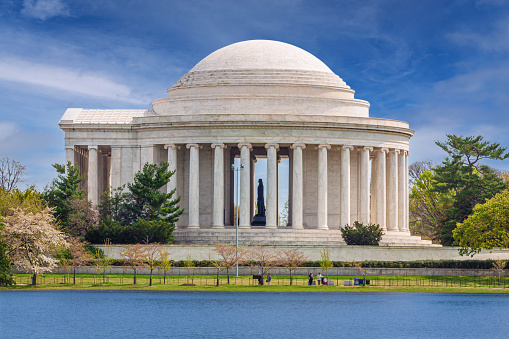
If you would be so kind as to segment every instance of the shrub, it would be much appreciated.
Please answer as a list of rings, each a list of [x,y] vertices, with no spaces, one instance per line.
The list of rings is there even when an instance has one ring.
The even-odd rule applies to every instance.
[[[172,234],[175,226],[164,220],[158,220],[148,221],[140,218],[138,221],[131,225],[122,225],[117,221],[113,221],[109,219],[100,222],[98,227],[89,229],[85,237],[87,241],[93,244],[102,244],[107,238],[113,244],[127,244],[152,243],[156,242],[164,244],[172,243],[173,239]]]
[[[346,225],[344,228],[341,228],[342,235],[345,242],[349,245],[373,245],[378,246],[381,239],[383,235],[383,232],[379,225],[370,224],[366,225],[362,223],[355,221],[353,226]]]

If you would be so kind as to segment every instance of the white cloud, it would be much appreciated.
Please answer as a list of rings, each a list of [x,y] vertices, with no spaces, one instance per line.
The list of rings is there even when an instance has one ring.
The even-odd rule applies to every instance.
[[[509,50],[509,19],[507,16],[502,19],[487,25],[488,29],[481,32],[481,30],[470,27],[464,28],[464,29],[447,35],[448,38],[459,45],[470,46],[485,52],[505,52]]]
[[[0,144],[2,144],[13,135],[17,132],[18,128],[18,127],[15,123],[7,121],[0,121]]]
[[[146,105],[147,101],[143,98],[138,98],[134,96],[130,87],[116,82],[101,74],[88,71],[81,71],[74,69],[60,67],[52,65],[32,63],[31,62],[8,58],[4,59],[0,59],[0,80],[21,83],[48,88],[60,91],[64,91],[86,96],[109,99]]]
[[[21,9],[21,14],[28,17],[32,17],[44,21],[50,18],[60,16],[70,16],[70,12],[68,7],[60,0],[24,0],[24,6],[22,10]]]

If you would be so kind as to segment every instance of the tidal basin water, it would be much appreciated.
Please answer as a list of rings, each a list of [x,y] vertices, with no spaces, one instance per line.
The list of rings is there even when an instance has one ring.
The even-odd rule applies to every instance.
[[[507,338],[509,334],[509,295],[451,294],[389,293],[299,293],[243,292],[131,292],[109,291],[0,291],[0,338],[239,338],[258,337],[267,338],[444,338]]]

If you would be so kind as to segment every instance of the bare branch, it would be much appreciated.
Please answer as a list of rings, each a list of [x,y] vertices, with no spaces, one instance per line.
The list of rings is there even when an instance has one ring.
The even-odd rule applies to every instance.
[[[26,167],[19,162],[14,160],[7,157],[3,157],[5,158],[0,159],[0,186],[4,188],[8,193],[19,183],[23,181],[23,178],[26,173]]]

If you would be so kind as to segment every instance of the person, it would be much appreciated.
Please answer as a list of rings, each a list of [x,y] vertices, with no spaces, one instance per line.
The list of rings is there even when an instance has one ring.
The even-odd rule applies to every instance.
[[[323,286],[327,286],[327,284],[328,282],[326,277],[324,275],[322,278],[322,284]]]
[[[308,285],[312,285],[312,283],[314,279],[312,272],[310,272],[308,276]]]
[[[317,276],[317,282],[319,286],[322,279],[321,273],[319,272]]]
[[[267,276],[267,280],[266,280],[268,285],[272,284],[271,283],[271,277],[270,273],[269,272]]]

